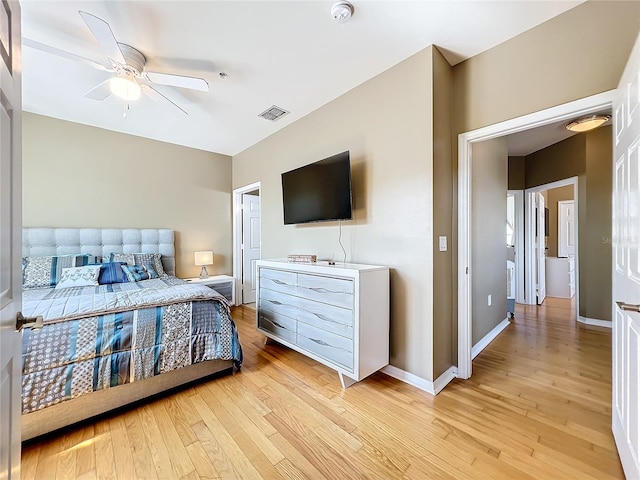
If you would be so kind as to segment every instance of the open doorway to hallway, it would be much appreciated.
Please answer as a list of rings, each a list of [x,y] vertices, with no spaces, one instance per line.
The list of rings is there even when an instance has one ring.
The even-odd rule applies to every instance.
[[[589,220],[595,219],[596,228],[590,228],[581,237],[586,246],[587,256],[594,263],[602,262],[591,270],[591,278],[584,274],[576,285],[577,289],[588,292],[580,303],[580,318],[598,320],[610,324],[611,306],[610,287],[611,163],[611,127],[601,128],[587,135],[595,137],[608,135],[608,139],[601,143],[606,149],[599,147],[583,134],[567,138],[566,124],[577,117],[602,112],[610,112],[614,93],[608,92],[463,134],[459,136],[458,229],[458,378],[468,378],[471,374],[471,360],[479,350],[475,347],[481,343],[486,345],[506,327],[497,310],[493,320],[496,328],[490,329],[479,340],[474,325],[476,316],[472,312],[477,299],[474,294],[479,283],[486,281],[488,268],[478,269],[475,264],[478,253],[471,253],[486,232],[499,232],[503,260],[494,262],[491,271],[500,272],[503,278],[488,287],[496,292],[504,288],[504,318],[506,314],[507,277],[504,233],[507,189],[524,191],[527,187],[538,186],[572,176],[580,178],[578,188],[583,202],[590,198],[589,208],[580,208],[580,215],[588,215]],[[492,210],[477,201],[478,191],[485,192],[489,189],[475,183],[475,174],[486,175],[487,170],[476,162],[476,152],[492,142],[493,146],[489,156],[504,156],[503,169],[491,168],[492,176],[488,181],[501,196],[501,206]],[[512,149],[505,143],[519,137],[536,147],[511,156]],[[501,227],[487,228],[491,222],[478,223],[478,212],[484,214],[489,211],[501,216]],[[549,148],[557,143],[564,143],[557,153],[564,161],[545,158]],[[541,146],[535,138],[540,133],[563,135]],[[536,287],[525,281],[525,302],[531,303],[536,294]],[[494,304],[495,296],[485,291],[480,299],[486,305]],[[567,155],[567,145],[577,147],[578,155]],[[506,177],[501,185],[495,185],[496,176],[502,176]],[[534,226],[525,224],[525,232],[531,232]],[[601,275],[597,284],[603,286],[599,291],[596,285],[597,275]],[[514,159],[506,157],[517,157],[516,168],[512,168]],[[586,182],[588,173],[591,180]]]

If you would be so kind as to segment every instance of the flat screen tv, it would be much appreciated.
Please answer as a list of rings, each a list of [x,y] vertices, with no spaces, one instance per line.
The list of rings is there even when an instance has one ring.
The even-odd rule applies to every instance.
[[[345,220],[352,219],[352,200],[350,163],[349,150],[320,161],[306,165],[282,174],[282,181],[284,220],[284,224],[297,224],[313,222]]]

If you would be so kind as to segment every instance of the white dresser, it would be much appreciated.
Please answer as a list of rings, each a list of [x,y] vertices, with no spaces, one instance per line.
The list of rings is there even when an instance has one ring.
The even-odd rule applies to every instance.
[[[572,255],[571,257],[546,257],[545,264],[546,295],[551,297],[568,298],[573,298],[575,291],[575,259]]]
[[[268,337],[324,364],[338,372],[344,389],[387,365],[389,360],[389,267],[352,264],[329,265],[325,263],[309,264],[290,263],[285,259],[279,260],[262,260],[257,262],[257,329]]]

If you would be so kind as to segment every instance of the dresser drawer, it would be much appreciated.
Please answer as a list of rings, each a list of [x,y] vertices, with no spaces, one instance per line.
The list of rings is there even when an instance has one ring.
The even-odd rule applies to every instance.
[[[268,289],[282,293],[295,294],[297,290],[297,274],[293,272],[289,272],[272,269],[262,268],[259,270],[260,274],[260,288]]]
[[[353,338],[353,310],[334,306],[302,298],[297,298],[297,317],[299,321],[342,336],[351,339]]]
[[[352,280],[348,279],[324,277],[323,276],[304,274],[298,274],[297,284],[298,286],[298,296],[341,307],[353,309],[353,297],[354,289]]]
[[[331,362],[342,366],[352,371],[353,369],[353,341],[301,322],[298,323],[297,340],[296,342],[298,346],[319,356]]]
[[[296,328],[297,322],[293,319],[281,314],[275,313],[267,310],[259,309],[258,314],[258,325],[259,329],[269,332],[291,343],[296,343]]]
[[[292,318],[296,318],[298,311],[298,298],[290,295],[277,292],[266,289],[260,291],[259,306],[260,308],[269,310],[273,312],[286,315]]]

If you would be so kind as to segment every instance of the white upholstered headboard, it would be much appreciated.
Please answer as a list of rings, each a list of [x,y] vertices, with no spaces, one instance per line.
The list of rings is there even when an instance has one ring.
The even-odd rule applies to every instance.
[[[31,256],[76,254],[85,253],[105,257],[112,252],[123,253],[161,253],[165,272],[175,276],[175,258],[174,231],[170,229],[119,229],[107,228],[103,229],[95,228],[23,228],[22,257]]]

